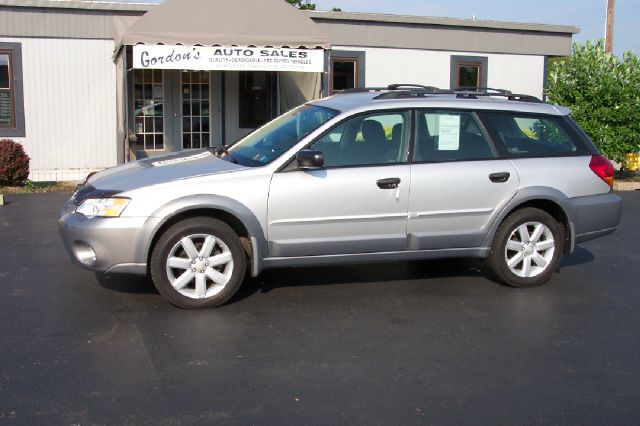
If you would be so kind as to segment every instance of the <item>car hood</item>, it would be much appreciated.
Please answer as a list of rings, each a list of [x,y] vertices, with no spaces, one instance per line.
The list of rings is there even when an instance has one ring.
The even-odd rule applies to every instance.
[[[246,167],[220,159],[209,150],[191,150],[191,151],[175,153],[162,156],[144,159],[107,169],[90,176],[86,183],[98,190],[117,190],[122,192],[172,181],[200,176],[229,172],[245,169]]]

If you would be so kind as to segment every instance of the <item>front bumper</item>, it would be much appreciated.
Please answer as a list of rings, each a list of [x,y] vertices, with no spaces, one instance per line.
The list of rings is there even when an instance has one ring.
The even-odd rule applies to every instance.
[[[88,218],[80,214],[73,213],[73,206],[68,205],[61,213],[58,224],[59,231],[67,251],[71,259],[75,264],[84,268],[100,272],[127,273],[145,275],[147,270],[148,229],[153,229],[157,219],[144,217]],[[85,255],[84,263],[82,254],[87,252],[87,246],[96,254],[88,262]]]

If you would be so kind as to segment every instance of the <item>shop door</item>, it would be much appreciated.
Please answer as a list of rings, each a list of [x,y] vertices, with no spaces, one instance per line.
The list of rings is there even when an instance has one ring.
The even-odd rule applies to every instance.
[[[167,145],[164,135],[164,120],[165,100],[163,86],[163,70],[135,69],[133,76],[133,116],[135,139],[134,147],[138,158],[160,154],[172,150]]]
[[[210,73],[206,71],[185,71],[180,73],[180,94],[177,98],[179,104],[174,107],[176,120],[174,128],[177,133],[174,144],[175,150],[182,150],[204,148],[211,146],[211,126],[210,103],[211,94]]]

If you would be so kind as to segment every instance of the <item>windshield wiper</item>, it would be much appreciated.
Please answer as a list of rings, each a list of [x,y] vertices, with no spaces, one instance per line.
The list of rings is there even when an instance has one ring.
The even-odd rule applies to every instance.
[[[224,154],[226,158],[227,156],[231,162],[235,164],[239,164],[238,160],[235,157],[228,149],[230,145],[221,145],[217,147],[216,147],[214,151],[214,154],[220,158],[224,159],[223,154]]]

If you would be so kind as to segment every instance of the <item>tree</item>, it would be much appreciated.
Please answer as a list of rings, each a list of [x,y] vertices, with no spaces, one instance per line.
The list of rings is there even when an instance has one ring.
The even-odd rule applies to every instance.
[[[310,3],[309,0],[286,0],[288,3],[302,10],[316,10],[316,4],[314,3]],[[332,7],[332,11],[337,12],[342,12],[341,8],[336,7]]]
[[[310,3],[309,0],[286,0],[288,3],[302,10],[314,10],[316,9],[316,5],[314,3]]]
[[[596,42],[589,41],[585,45],[574,43],[572,56],[550,63],[546,91],[550,101],[573,109],[571,115],[592,139],[599,150],[614,161],[622,162],[626,153],[640,151],[640,58],[631,52],[625,52],[622,59],[605,51],[604,40]]]

